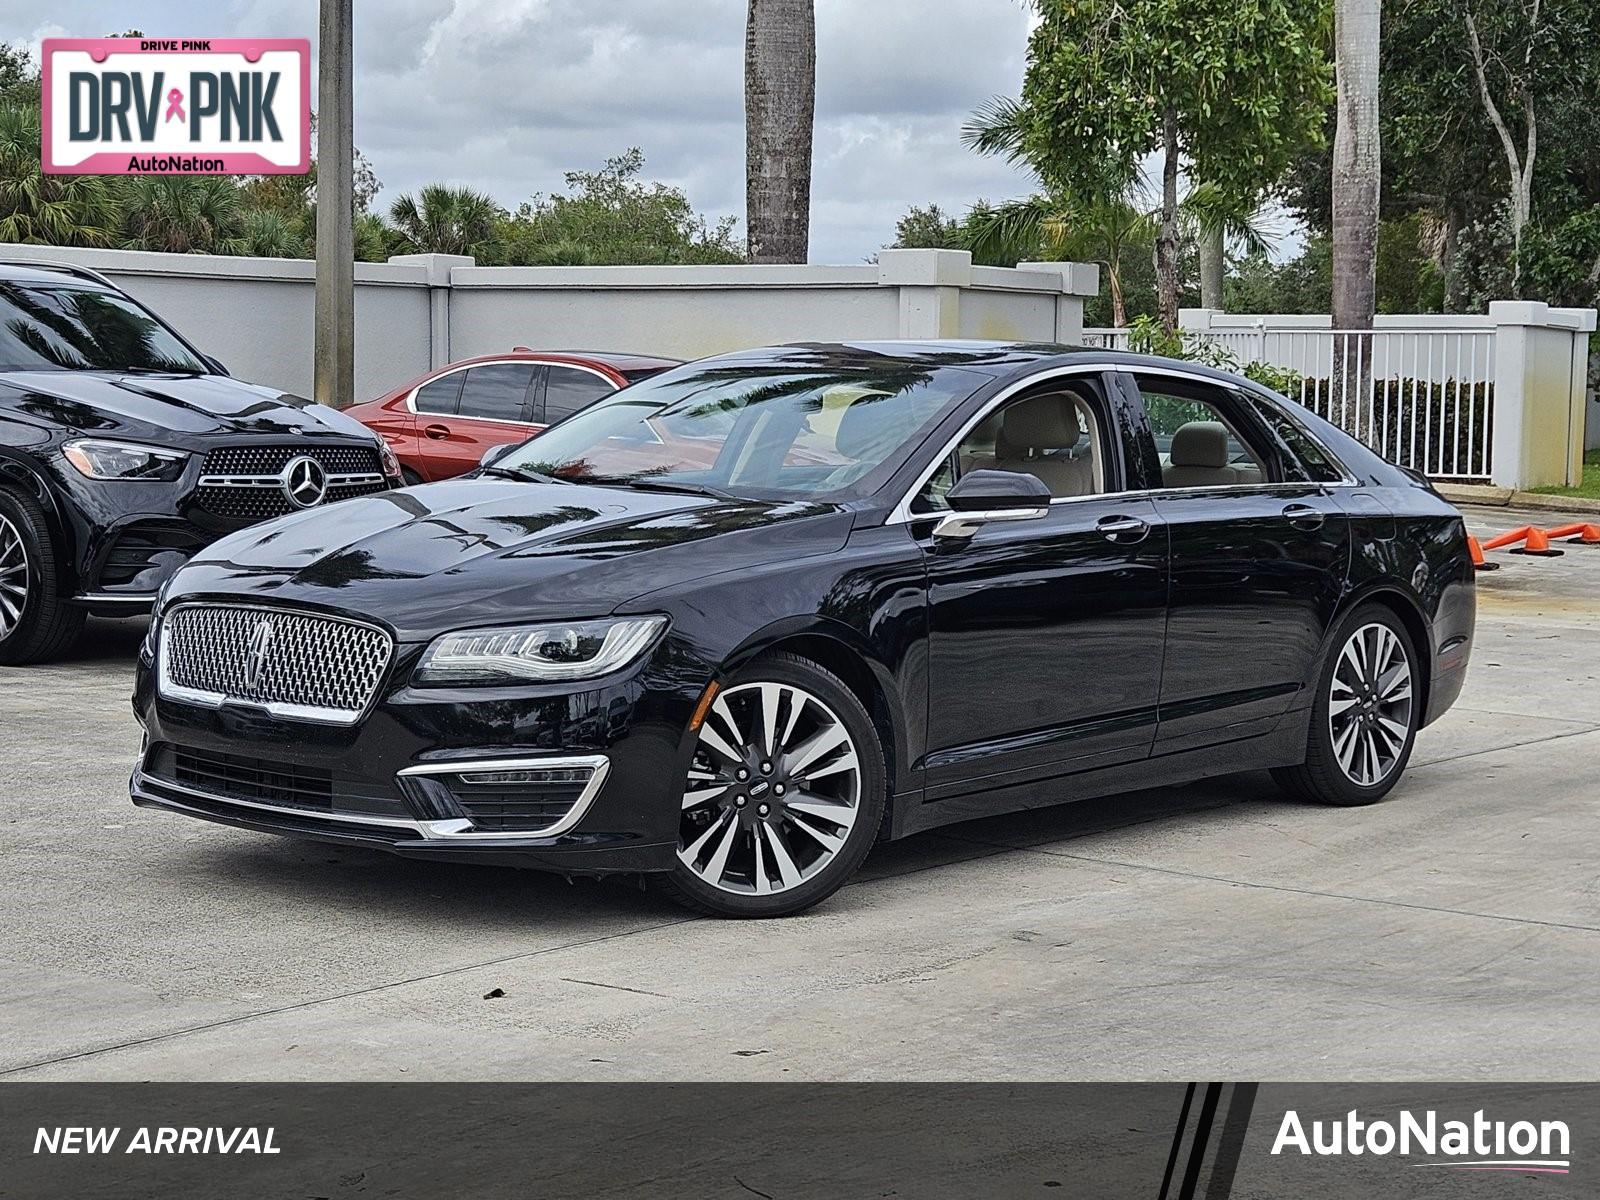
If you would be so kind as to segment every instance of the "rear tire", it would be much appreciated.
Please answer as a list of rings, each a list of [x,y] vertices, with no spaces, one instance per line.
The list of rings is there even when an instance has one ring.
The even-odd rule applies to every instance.
[[[34,498],[17,490],[0,489],[0,665],[23,665],[51,659],[65,652],[81,633],[86,617],[85,611],[69,603],[65,595],[45,514]]]
[[[402,466],[401,471],[402,485],[408,487],[413,486],[417,486],[425,482],[421,475],[410,467]]]
[[[1273,776],[1284,790],[1301,799],[1337,806],[1364,806],[1382,799],[1398,782],[1410,758],[1421,717],[1421,673],[1414,644],[1402,621],[1384,605],[1368,604],[1356,608],[1340,621],[1329,641],[1330,652],[1318,678],[1308,734],[1307,757],[1301,765],[1274,769]]]
[[[834,894],[857,869],[876,839],[885,806],[887,775],[879,733],[858,697],[837,677],[819,665],[790,653],[773,653],[740,670],[723,686],[705,719],[682,794],[678,854],[672,871],[655,877],[658,886],[677,902],[709,915],[738,918],[776,917],[801,912]]]

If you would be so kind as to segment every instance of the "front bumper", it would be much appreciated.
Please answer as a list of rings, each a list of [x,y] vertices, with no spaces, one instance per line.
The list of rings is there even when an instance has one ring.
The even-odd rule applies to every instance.
[[[681,674],[656,674],[653,661],[583,690],[484,688],[414,688],[405,683],[422,647],[401,647],[392,676],[372,711],[356,726],[330,726],[277,717],[246,706],[203,707],[159,696],[149,655],[141,654],[133,706],[146,731],[145,749],[129,783],[134,804],[252,830],[385,850],[408,857],[493,863],[585,875],[669,870],[676,853],[681,784],[693,746],[686,729],[696,695],[682,695]],[[478,809],[455,804],[463,774],[480,780],[520,771],[573,771],[584,792],[570,810],[533,831],[498,826]],[[178,769],[179,755],[269,764],[282,786],[243,793],[230,784],[198,786],[195,772]],[[314,806],[303,801],[292,780],[315,778],[328,794]]]

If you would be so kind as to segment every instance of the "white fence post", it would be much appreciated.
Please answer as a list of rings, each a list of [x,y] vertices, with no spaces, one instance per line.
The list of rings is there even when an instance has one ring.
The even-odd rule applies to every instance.
[[[920,249],[885,249],[879,255],[879,284],[899,288],[899,337],[914,339],[935,339],[959,337],[961,327],[961,292],[972,285],[972,257],[968,251]]]
[[[1595,309],[1554,309],[1537,301],[1495,301],[1488,308],[1496,328],[1492,479],[1496,485],[1521,489],[1545,486],[1572,486],[1581,482],[1588,341],[1596,323]]]
[[[1018,262],[1016,270],[1053,276],[1059,279],[1061,293],[1056,299],[1056,313],[1054,341],[1064,345],[1080,345],[1084,343],[1083,306],[1085,298],[1097,296],[1099,292],[1099,265],[1092,263],[1050,261]]]

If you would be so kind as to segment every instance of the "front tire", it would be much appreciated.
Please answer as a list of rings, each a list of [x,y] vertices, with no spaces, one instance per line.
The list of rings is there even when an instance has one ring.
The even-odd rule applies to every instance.
[[[1309,730],[1306,761],[1298,766],[1275,769],[1273,775],[1288,793],[1315,802],[1345,807],[1376,803],[1395,786],[1409,761],[1421,716],[1421,675],[1415,646],[1403,623],[1386,607],[1370,603],[1353,610],[1339,623],[1330,641],[1331,653],[1319,676]]]
[[[720,690],[700,729],[683,792],[677,860],[671,872],[658,878],[663,889],[677,901],[706,914],[739,918],[784,916],[809,908],[836,892],[857,869],[876,839],[883,813],[887,776],[881,742],[869,714],[851,689],[825,668],[793,654],[774,653],[741,670]]]
[[[22,665],[53,658],[64,652],[82,631],[86,613],[70,604],[62,589],[54,550],[44,512],[32,497],[17,491],[0,489],[0,665]]]

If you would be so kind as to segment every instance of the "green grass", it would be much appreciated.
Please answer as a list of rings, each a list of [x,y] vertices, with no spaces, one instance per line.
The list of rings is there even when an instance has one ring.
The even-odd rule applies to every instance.
[[[1593,450],[1585,453],[1582,480],[1577,487],[1543,487],[1532,489],[1535,493],[1600,499],[1600,450]]]

